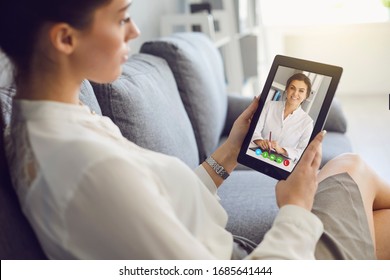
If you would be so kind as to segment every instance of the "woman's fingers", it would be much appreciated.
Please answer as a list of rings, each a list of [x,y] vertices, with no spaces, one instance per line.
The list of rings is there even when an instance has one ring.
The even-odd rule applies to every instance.
[[[254,97],[253,101],[251,103],[244,111],[240,116],[247,120],[251,120],[253,116],[254,113],[256,112],[258,105],[259,98],[258,97]]]
[[[314,196],[318,186],[317,177],[317,172],[320,165],[322,153],[321,148],[321,144],[325,134],[325,131],[318,134],[309,145],[297,166],[289,177],[285,181],[281,181],[277,184],[276,191],[277,202],[280,207],[284,205],[291,204],[299,206],[311,211],[312,205],[313,207]]]
[[[315,168],[319,168],[321,162],[322,156],[322,142],[324,137],[326,133],[326,131],[324,130],[317,134],[317,135],[312,141],[307,148],[302,157],[300,161],[300,166],[303,166],[303,168],[311,167]]]

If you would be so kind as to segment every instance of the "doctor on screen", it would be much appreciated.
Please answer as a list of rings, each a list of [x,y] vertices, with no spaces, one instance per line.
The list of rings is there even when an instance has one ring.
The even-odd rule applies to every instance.
[[[309,115],[300,107],[305,99],[307,99],[311,91],[311,83],[309,78],[305,75],[301,73],[297,73],[290,77],[287,82],[286,89],[286,101],[270,101],[266,103],[263,111],[260,117],[252,139],[253,142],[263,150],[272,150],[279,154],[289,158],[295,162],[300,158],[309,141],[313,128],[313,121]]]

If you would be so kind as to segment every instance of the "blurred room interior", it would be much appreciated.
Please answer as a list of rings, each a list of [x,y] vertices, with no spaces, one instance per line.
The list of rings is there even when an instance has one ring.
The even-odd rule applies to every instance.
[[[168,31],[163,29],[165,24],[176,18],[179,23],[191,18],[191,4],[207,3],[211,5],[216,31],[212,36],[224,57],[227,77],[231,76],[230,90],[238,94],[252,95],[260,93],[274,56],[280,54],[342,66],[344,70],[336,95],[341,102],[348,121],[348,134],[355,152],[359,153],[380,175],[390,181],[390,124],[389,96],[390,92],[390,1],[386,0],[264,0],[213,0],[209,1],[179,0],[135,0],[132,7],[132,16],[139,26],[142,32],[140,39],[131,47],[135,53],[145,40],[183,30],[179,28]]]

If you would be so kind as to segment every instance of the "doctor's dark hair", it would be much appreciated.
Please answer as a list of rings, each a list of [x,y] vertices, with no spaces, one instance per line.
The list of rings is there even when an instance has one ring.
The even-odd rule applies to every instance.
[[[311,81],[310,80],[305,74],[301,73],[296,73],[289,78],[287,82],[286,89],[290,86],[291,82],[295,80],[302,81],[306,84],[307,88],[306,97],[307,99],[309,97],[312,89]]]
[[[0,0],[0,9],[1,13],[0,20],[0,49],[6,54],[13,64],[17,75],[24,71],[29,72],[30,61],[34,52],[35,47],[39,32],[45,23],[57,23],[62,22],[67,23],[73,27],[81,30],[87,28],[92,21],[94,10],[102,6],[107,5],[113,0]]]

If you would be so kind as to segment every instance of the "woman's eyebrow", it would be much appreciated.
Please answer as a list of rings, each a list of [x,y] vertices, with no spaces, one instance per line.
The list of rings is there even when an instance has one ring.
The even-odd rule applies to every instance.
[[[118,11],[120,13],[126,10],[132,5],[132,1],[131,1],[127,4],[125,5],[127,6],[125,6]]]

